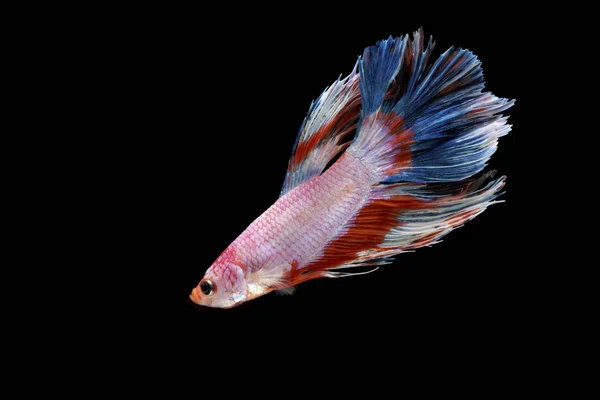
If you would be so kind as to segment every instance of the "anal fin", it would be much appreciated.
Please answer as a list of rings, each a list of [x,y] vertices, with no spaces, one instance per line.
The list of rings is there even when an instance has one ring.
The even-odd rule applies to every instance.
[[[466,180],[450,184],[424,184],[406,183],[379,186],[371,195],[371,199],[342,230],[340,235],[328,243],[320,256],[304,267],[324,277],[337,277],[348,276],[349,272],[338,272],[334,270],[349,268],[384,265],[391,261],[390,257],[425,246],[430,246],[438,242],[445,235],[481,213],[490,205],[495,203],[504,184],[504,177],[489,182],[485,186],[484,181],[494,174],[489,173],[476,180]]]
[[[324,277],[333,278],[337,278],[353,276],[364,275],[374,272],[380,268],[376,267],[366,271],[343,271],[345,272],[337,271],[331,271],[331,270],[327,272],[323,275]],[[346,268],[348,267],[343,267]]]
[[[276,293],[280,295],[291,295],[295,292],[296,288],[296,286],[291,286],[283,288],[279,289],[276,289]]]

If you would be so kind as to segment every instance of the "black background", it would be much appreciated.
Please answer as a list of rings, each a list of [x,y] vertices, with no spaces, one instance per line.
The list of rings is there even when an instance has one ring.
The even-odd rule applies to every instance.
[[[134,144],[128,142],[126,153],[134,155],[130,171],[124,178],[123,191],[136,193],[133,201],[127,201],[128,223],[121,233],[127,238],[118,245],[133,251],[121,273],[134,275],[133,300],[124,306],[129,316],[149,315],[155,346],[171,353],[212,358],[224,347],[251,343],[256,353],[276,358],[297,355],[316,345],[331,349],[353,345],[352,351],[379,348],[402,353],[448,349],[500,355],[521,341],[531,317],[530,272],[521,255],[528,229],[523,220],[525,171],[522,162],[532,137],[526,117],[534,105],[527,80],[537,63],[537,55],[527,45],[527,37],[537,30],[511,18],[513,10],[503,14],[474,17],[458,14],[437,20],[386,13],[370,23],[359,23],[361,17],[325,16],[308,20],[288,18],[247,19],[244,23],[230,23],[221,15],[210,28],[201,21],[179,17],[154,18],[133,29],[120,45],[123,59],[136,60],[132,67],[124,63],[122,75],[127,83],[121,103],[136,109],[130,129]],[[216,257],[257,217],[277,200],[295,137],[311,102],[340,75],[347,76],[365,47],[385,38],[410,33],[421,27],[436,40],[436,56],[452,45],[470,49],[482,60],[487,89],[498,96],[518,100],[508,112],[514,130],[502,140],[488,167],[508,176],[502,204],[494,205],[477,218],[449,234],[440,244],[396,257],[395,263],[369,275],[340,279],[322,279],[301,284],[292,296],[267,295],[230,310],[206,309],[194,305],[187,297]]]

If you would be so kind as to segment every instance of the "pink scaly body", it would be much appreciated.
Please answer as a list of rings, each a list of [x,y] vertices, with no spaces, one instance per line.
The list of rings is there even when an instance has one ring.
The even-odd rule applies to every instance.
[[[340,229],[358,213],[368,199],[371,185],[376,181],[374,174],[348,151],[330,168],[324,173],[300,185],[281,197],[249,226],[222,254],[216,261],[216,264],[224,264],[228,261],[240,266],[245,274],[254,272],[269,264],[279,265],[288,271],[292,266],[299,270],[318,257],[328,243],[340,234]]]

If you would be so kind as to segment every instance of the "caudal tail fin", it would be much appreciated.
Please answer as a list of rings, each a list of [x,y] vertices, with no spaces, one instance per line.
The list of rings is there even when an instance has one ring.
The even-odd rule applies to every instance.
[[[497,139],[511,131],[506,119],[500,113],[512,106],[514,102],[498,98],[490,93],[483,93],[484,80],[480,62],[469,50],[451,48],[445,52],[431,65],[430,59],[434,44],[431,38],[425,47],[423,31],[416,31],[412,40],[407,36],[403,38],[390,38],[365,49],[359,64],[361,97],[363,106],[357,136],[349,150],[378,171],[381,182],[390,183],[403,181],[420,183],[460,181],[481,171],[497,148]]]
[[[432,40],[425,45],[422,31],[417,31],[412,41],[408,38],[384,40],[365,50],[359,64],[362,109],[355,139],[346,151],[368,166],[377,177],[368,201],[358,213],[327,246],[321,256],[305,268],[298,281],[321,277],[342,277],[351,274],[337,269],[386,264],[391,256],[438,242],[443,236],[479,214],[496,201],[504,185],[504,176],[490,181],[495,172],[488,172],[475,179],[471,177],[481,171],[496,149],[498,138],[511,131],[506,118],[500,114],[515,103],[483,92],[484,82],[480,61],[468,50],[450,48],[431,64]]]

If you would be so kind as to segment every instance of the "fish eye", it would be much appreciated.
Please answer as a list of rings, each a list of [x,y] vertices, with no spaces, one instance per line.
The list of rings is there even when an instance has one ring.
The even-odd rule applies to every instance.
[[[212,281],[208,280],[203,280],[200,284],[200,288],[203,294],[209,296],[214,293],[214,285]]]

